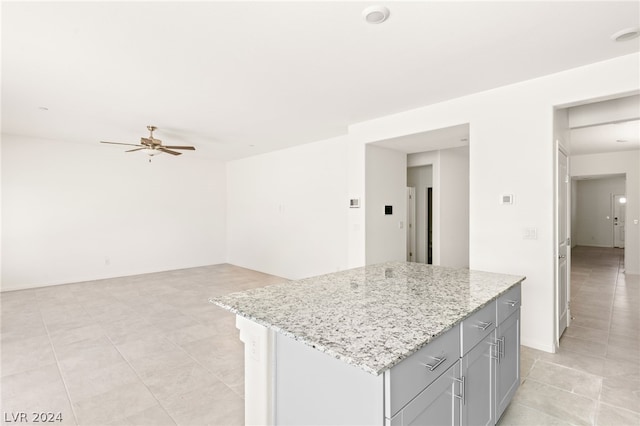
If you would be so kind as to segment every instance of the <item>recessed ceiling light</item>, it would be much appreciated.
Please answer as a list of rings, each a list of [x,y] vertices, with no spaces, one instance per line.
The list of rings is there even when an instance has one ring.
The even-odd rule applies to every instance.
[[[632,28],[627,28],[619,31],[610,36],[613,41],[620,42],[631,40],[640,37],[640,30],[637,26]]]
[[[378,24],[384,22],[389,16],[390,12],[388,8],[381,6],[372,6],[365,9],[362,14],[366,22],[372,24]]]
[[[41,106],[37,108],[41,111],[48,111],[49,109],[47,107]]]
[[[620,143],[624,143],[629,141],[627,140],[621,139],[617,139],[616,142]]]

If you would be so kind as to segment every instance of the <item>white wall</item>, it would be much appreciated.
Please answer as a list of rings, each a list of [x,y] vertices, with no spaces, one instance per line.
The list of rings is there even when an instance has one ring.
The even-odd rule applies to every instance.
[[[571,187],[570,191],[571,197],[571,201],[570,213],[571,217],[570,221],[571,229],[571,247],[575,247],[577,244],[577,230],[576,226],[577,220],[577,187],[578,181],[575,179],[571,179]]]
[[[418,263],[427,263],[428,252],[427,243],[427,218],[428,214],[427,209],[427,188],[433,187],[433,166],[430,165],[426,166],[409,167],[407,170],[407,187],[415,187],[415,197],[414,202],[416,211],[414,220],[416,245],[415,249],[414,258]]]
[[[571,156],[571,177],[622,174],[626,174],[626,194],[627,198],[625,236],[625,267],[627,274],[640,274],[640,226],[633,220],[640,220],[640,151],[624,151],[611,153]]]
[[[470,194],[469,177],[469,147],[462,147],[440,151],[440,225],[441,229],[440,248],[440,265],[445,266],[469,268],[469,198]]]
[[[407,157],[406,153],[374,146],[366,146],[366,153],[366,260],[366,264],[372,264],[395,260],[406,261],[406,205]],[[392,205],[393,211],[391,215],[385,215],[384,205]]]
[[[347,255],[349,199],[347,192],[347,147],[340,138],[319,142],[234,161],[227,163],[228,225],[227,236],[228,261],[233,264],[292,279],[296,279],[335,271],[347,268]]]
[[[470,254],[470,268],[475,269],[524,275],[522,317],[522,341],[525,345],[548,351],[554,351],[555,333],[555,295],[554,268],[556,253],[554,241],[554,139],[553,116],[554,106],[619,94],[631,93],[640,89],[640,82],[637,77],[640,68],[639,55],[633,54],[555,74],[353,125],[349,129],[349,142],[358,145],[470,122]],[[515,205],[501,205],[498,200],[502,194],[515,194]],[[537,228],[537,239],[523,239],[524,228]]]
[[[123,149],[96,143],[80,144],[20,137],[2,134],[2,290],[10,290],[221,263],[226,260],[225,243],[225,164],[213,160],[200,158],[197,151],[180,157],[158,156],[149,164],[143,153],[123,153]]]
[[[582,180],[577,182],[576,209],[577,215],[575,224],[577,244],[584,246],[613,247],[614,240],[613,235],[612,194],[625,194],[625,177],[620,177]]]
[[[433,242],[433,263],[437,265],[455,267],[469,267],[469,146],[455,148],[436,151],[412,154],[408,156],[408,166],[413,166],[429,164],[433,164],[433,186],[434,190],[433,199],[433,225],[434,229]]]

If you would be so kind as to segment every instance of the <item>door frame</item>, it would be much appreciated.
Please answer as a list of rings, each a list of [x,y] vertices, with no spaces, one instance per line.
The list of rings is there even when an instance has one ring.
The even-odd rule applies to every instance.
[[[622,208],[624,209],[625,215],[623,219],[623,228],[621,232],[621,246],[616,246],[616,224],[617,220],[616,213],[616,208],[617,204],[616,202],[618,198],[626,198],[626,194],[611,194],[611,212],[613,233],[612,246],[615,248],[625,248],[626,218],[626,203]],[[626,190],[626,174],[625,176],[625,192]]]
[[[558,199],[559,195],[559,186],[561,179],[565,180],[566,188],[565,203],[566,243],[566,273],[567,329],[570,325],[571,319],[570,305],[571,285],[571,195],[571,178],[569,153],[559,140],[555,140],[554,155],[555,159],[554,176],[555,207],[554,224],[554,237],[553,241],[554,249],[554,269],[555,291],[554,297],[555,301],[554,305],[555,317],[554,319],[555,349],[559,348],[560,332],[560,320],[561,310],[559,304],[561,299],[560,294],[560,260],[559,245],[560,233],[559,219],[560,211]],[[567,172],[565,177],[560,176],[559,164],[560,152],[566,157],[566,168]]]
[[[416,243],[417,236],[416,227],[416,187],[406,187],[407,207],[406,231],[407,235],[407,261],[412,262],[417,262]]]

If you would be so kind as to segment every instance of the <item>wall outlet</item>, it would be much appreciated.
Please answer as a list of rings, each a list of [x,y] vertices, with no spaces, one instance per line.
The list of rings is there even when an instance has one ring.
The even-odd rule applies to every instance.
[[[523,229],[523,239],[533,240],[537,240],[538,239],[537,232],[537,228],[533,227],[528,227]]]

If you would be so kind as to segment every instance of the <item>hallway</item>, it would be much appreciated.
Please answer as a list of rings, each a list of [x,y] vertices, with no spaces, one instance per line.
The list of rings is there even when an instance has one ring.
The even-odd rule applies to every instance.
[[[499,425],[610,425],[615,426],[640,425],[640,284],[638,275],[625,276],[623,268],[624,249],[585,247],[575,247],[572,251],[571,284],[571,313],[573,320],[561,339],[559,353],[551,354],[524,347],[521,351],[522,371],[522,384],[509,408],[502,419]]]

